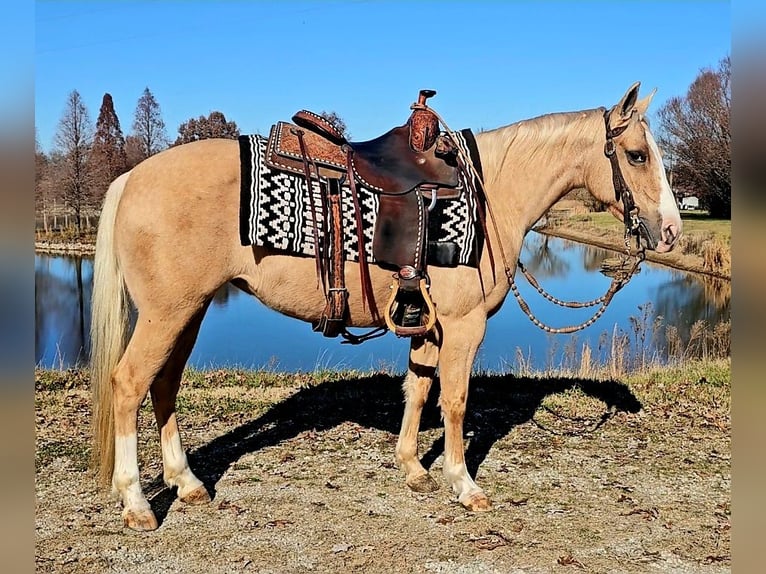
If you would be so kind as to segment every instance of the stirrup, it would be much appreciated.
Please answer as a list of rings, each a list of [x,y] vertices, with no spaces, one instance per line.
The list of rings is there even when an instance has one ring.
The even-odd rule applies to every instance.
[[[345,330],[348,318],[348,303],[347,305],[348,292],[345,287],[328,289],[326,306],[320,319],[312,324],[312,330],[316,332],[321,332],[325,337],[332,338],[342,335]]]
[[[384,316],[387,327],[398,336],[403,337],[423,336],[434,327],[436,319],[436,311],[430,296],[426,279],[411,266],[405,266],[393,277],[397,280],[391,286],[391,295],[385,307]]]

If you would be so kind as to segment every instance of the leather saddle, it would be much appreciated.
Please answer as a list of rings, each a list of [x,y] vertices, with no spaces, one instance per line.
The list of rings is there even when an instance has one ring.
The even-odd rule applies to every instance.
[[[291,120],[296,123],[280,122],[271,127],[267,149],[268,163],[274,167],[304,175],[304,155],[300,143],[300,137],[304,139],[306,154],[315,176],[338,177],[346,174],[349,164],[357,181],[371,191],[386,195],[399,195],[407,193],[420,186],[439,190],[438,198],[455,196],[459,181],[456,167],[454,146],[449,138],[439,133],[438,119],[425,106],[425,99],[436,93],[431,90],[421,90],[420,99],[407,123],[371,140],[352,143],[330,122],[322,116],[306,110],[298,111]]]
[[[344,181],[351,188],[356,212],[363,301],[370,300],[372,311],[376,314],[364,251],[357,185],[381,196],[371,248],[377,263],[397,270],[391,296],[384,314],[387,326],[399,336],[420,336],[429,331],[435,323],[435,311],[429,295],[426,272],[428,201],[432,206],[437,199],[458,197],[461,192],[456,149],[450,137],[440,131],[439,119],[426,104],[426,100],[436,94],[434,90],[421,90],[407,122],[372,140],[357,142],[350,142],[335,125],[322,116],[303,109],[293,116],[293,123],[279,122],[272,126],[268,140],[266,163],[273,168],[304,175],[311,186],[311,179]],[[316,221],[323,221],[327,246],[320,245],[316,236],[317,272],[331,287],[326,291],[328,305],[317,329],[329,337],[344,333],[347,310],[345,283],[343,277],[343,246],[339,231],[343,227],[339,210],[331,208],[337,201],[338,185],[326,186],[321,205],[312,207],[312,211],[321,210]],[[327,262],[322,261],[323,254],[333,254]]]

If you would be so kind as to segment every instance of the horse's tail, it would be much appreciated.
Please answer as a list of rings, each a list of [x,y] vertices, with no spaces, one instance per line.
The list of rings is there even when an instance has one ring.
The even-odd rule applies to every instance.
[[[126,172],[113,181],[106,194],[98,227],[94,265],[91,317],[91,379],[93,444],[92,465],[97,469],[99,482],[105,486],[110,481],[114,464],[114,424],[112,386],[111,378],[112,372],[125,349],[129,314],[128,300],[123,277],[115,251],[114,240],[114,230],[117,208],[130,172]]]

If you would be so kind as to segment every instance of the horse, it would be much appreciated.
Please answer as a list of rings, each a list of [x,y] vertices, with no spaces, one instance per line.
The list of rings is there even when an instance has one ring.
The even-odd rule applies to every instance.
[[[313,258],[241,244],[238,232],[240,163],[237,140],[207,139],[167,149],[147,159],[116,179],[107,190],[97,234],[92,307],[92,383],[94,458],[100,481],[121,500],[124,526],[140,531],[157,529],[158,522],[141,488],[137,455],[137,413],[149,393],[161,440],[164,481],[183,503],[196,504],[210,502],[210,494],[190,468],[181,441],[175,407],[183,372],[208,307],[218,288],[229,282],[282,314],[308,322],[317,322],[325,303],[323,291],[317,287]],[[683,227],[665,172],[661,154],[645,116],[654,92],[639,100],[639,82],[634,83],[614,106],[549,114],[475,134],[483,171],[483,187],[494,225],[487,226],[487,239],[515,268],[526,233],[554,203],[571,190],[585,187],[619,219],[628,221],[624,195],[615,194],[614,161],[631,196],[641,240],[646,247],[661,253],[672,250]],[[439,312],[435,327],[424,336],[411,338],[408,368],[403,381],[404,413],[394,455],[409,488],[417,492],[435,491],[439,485],[419,461],[418,438],[421,414],[438,367],[440,386],[439,404],[444,422],[443,478],[463,506],[470,511],[490,511],[491,500],[469,474],[464,457],[463,425],[473,361],[485,333],[487,321],[501,306],[509,292],[510,275],[493,262],[485,248],[476,267],[429,267],[432,300]],[[374,327],[383,324],[362,301],[358,263],[347,264],[350,327]],[[391,272],[370,264],[369,272],[375,300],[384,301],[390,290]],[[128,337],[131,305],[138,312],[132,332]]]

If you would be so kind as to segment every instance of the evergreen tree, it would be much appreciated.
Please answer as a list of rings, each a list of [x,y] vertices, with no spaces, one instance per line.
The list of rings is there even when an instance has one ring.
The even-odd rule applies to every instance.
[[[226,120],[225,115],[219,111],[213,111],[207,117],[200,115],[197,119],[191,118],[180,125],[178,129],[179,135],[173,145],[179,145],[205,139],[218,138],[235,139],[240,135],[240,131],[235,122]]]
[[[159,104],[147,86],[138,101],[134,117],[132,134],[140,145],[141,161],[165,149],[169,143],[164,122],[162,118]]]
[[[127,170],[127,159],[125,147],[125,142],[117,115],[115,111],[112,96],[106,92],[103,97],[102,103],[96,126],[96,130],[89,159],[89,167],[92,175],[94,199],[96,204],[100,204],[109,185],[114,179]]]

